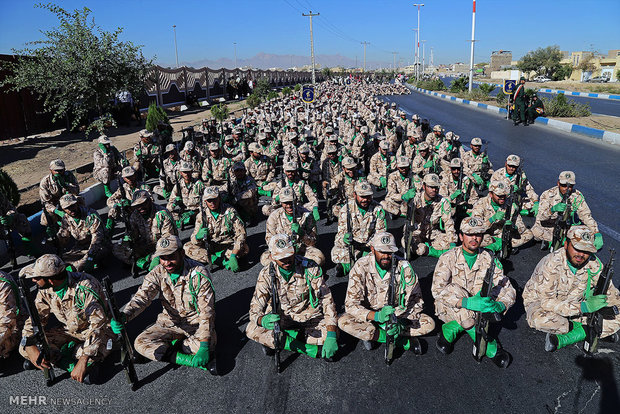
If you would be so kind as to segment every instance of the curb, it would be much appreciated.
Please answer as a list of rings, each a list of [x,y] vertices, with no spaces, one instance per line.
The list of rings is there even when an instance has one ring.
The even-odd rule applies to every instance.
[[[544,89],[540,88],[536,90],[537,92],[555,94],[563,94],[566,96],[577,96],[582,97],[602,99],[613,100],[620,100],[620,95],[601,94],[597,93],[583,92],[569,91],[565,90],[549,89]],[[493,85],[500,88],[503,88],[503,84],[500,84],[488,82],[474,81],[474,83],[480,85],[486,83]]]
[[[545,125],[549,127],[571,133],[575,133],[593,138],[602,140],[605,142],[616,145],[620,145],[620,133],[602,130],[556,120],[543,117],[538,117],[535,122],[536,124]],[[506,114],[507,109],[477,102],[431,91],[407,85],[409,89],[452,101],[481,108],[485,110],[497,113]]]

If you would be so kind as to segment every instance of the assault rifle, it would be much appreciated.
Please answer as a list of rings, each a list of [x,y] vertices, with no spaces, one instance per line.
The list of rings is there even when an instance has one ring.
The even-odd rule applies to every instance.
[[[407,261],[411,261],[413,255],[411,250],[413,241],[413,232],[416,230],[417,226],[415,222],[415,218],[414,211],[415,213],[414,202],[413,198],[407,202],[407,208],[405,228],[404,232],[405,250],[405,256]]]
[[[485,144],[485,149],[480,155],[483,160],[481,164],[479,175],[483,182],[482,184],[476,184],[476,192],[481,196],[483,191],[486,186],[486,183],[490,180],[491,176],[490,171],[490,163],[488,159],[488,144]]]
[[[120,215],[122,220],[125,227],[125,231],[123,239],[129,243],[129,247],[131,252],[131,273],[133,278],[139,277],[140,270],[138,267],[136,262],[135,245],[131,235],[130,229],[130,225],[129,214],[125,207],[121,205],[120,208]],[[125,189],[122,181],[120,177],[116,177],[121,195],[121,200],[127,200]]]
[[[7,251],[11,262],[12,270],[15,270],[17,267],[17,259],[15,247],[10,228],[0,224],[0,236],[4,241],[6,245]]]
[[[572,209],[572,206],[570,201],[570,197],[573,191],[573,184],[568,184],[567,188],[562,198],[561,202],[566,205],[565,211],[558,215],[554,224],[553,233],[550,249],[551,252],[558,250],[562,245],[567,233],[570,226],[568,219]]]
[[[271,281],[271,310],[273,314],[280,315],[281,311],[280,306],[280,300],[277,287],[277,278],[275,268],[273,263],[270,263],[269,269],[269,273]],[[274,323],[273,333],[274,347],[274,360],[276,373],[280,373],[280,353],[283,348],[282,339],[282,333],[279,320]]]
[[[588,314],[586,324],[588,328],[586,330],[586,338],[583,345],[583,350],[586,354],[591,355],[595,353],[599,339],[602,333],[604,319],[614,319],[620,313],[616,305],[605,307],[595,312]],[[610,257],[599,277],[597,284],[594,291],[593,295],[606,295],[612,280],[614,271],[613,268],[615,257],[615,249],[610,249]]]
[[[385,325],[386,336],[385,343],[386,344],[384,356],[386,365],[390,365],[392,361],[395,345],[395,337],[386,333],[390,330],[398,323],[396,315],[392,313]],[[392,307],[396,307],[396,275],[397,261],[396,256],[393,252],[391,260],[390,281],[389,283],[387,305]]]
[[[476,312],[475,333],[475,337],[473,347],[473,356],[479,363],[486,353],[487,344],[490,340],[488,333],[489,322],[501,322],[501,314],[497,313],[488,313]],[[493,277],[496,267],[496,256],[493,252],[491,255],[491,263],[486,272],[480,294],[483,297],[490,297],[492,292],[493,284]]]
[[[43,361],[44,360],[51,365],[51,354],[48,342],[37,310],[29,288],[26,284],[25,278],[18,278],[18,284],[20,293],[24,301],[25,308],[30,318],[32,325],[34,342],[39,351],[39,354],[35,363],[40,366]],[[53,368],[43,368],[43,372],[46,383],[47,386],[51,386],[56,380]],[[21,346],[27,346],[27,338],[23,337]]]
[[[346,219],[346,232],[351,235],[351,240],[348,246],[348,251],[349,263],[352,267],[354,260],[354,244],[352,230],[352,224],[350,210],[348,201],[345,196]]]
[[[117,338],[120,344],[121,351],[120,362],[126,373],[127,379],[131,387],[132,391],[135,391],[139,381],[134,364],[134,349],[124,326]],[[102,279],[102,284],[105,301],[111,318],[122,323],[122,317],[115,300],[113,287],[108,275]]]
[[[209,267],[209,272],[211,273],[213,269],[213,263],[210,256],[209,247],[208,234],[207,234],[204,239],[204,246],[206,253],[207,258]],[[200,206],[200,211],[202,223],[202,225],[205,229],[209,228],[207,226],[207,221],[202,199],[201,199],[199,204]]]
[[[47,226],[50,230],[49,239],[54,247],[57,255],[61,255],[62,251],[60,243],[57,235],[60,229],[58,224],[54,216],[56,216],[48,212],[44,205],[42,211],[42,212],[46,218]],[[48,236],[44,236],[42,240],[43,245],[47,244],[48,240]]]

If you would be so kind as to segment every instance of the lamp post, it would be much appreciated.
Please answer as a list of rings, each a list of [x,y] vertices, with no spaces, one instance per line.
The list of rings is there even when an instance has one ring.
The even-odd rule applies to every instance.
[[[176,65],[177,69],[179,67],[178,52],[177,46],[176,31],[176,25],[173,25],[174,38],[175,50],[176,61]]]
[[[236,47],[237,43],[235,42],[233,42],[234,48],[234,60],[235,70],[237,67],[237,52]]]
[[[424,6],[424,4],[414,4],[415,7],[417,7],[417,23],[418,21],[417,30],[417,39],[416,58],[417,56],[416,63],[416,79],[418,79],[419,75],[419,67],[420,45],[420,8]]]

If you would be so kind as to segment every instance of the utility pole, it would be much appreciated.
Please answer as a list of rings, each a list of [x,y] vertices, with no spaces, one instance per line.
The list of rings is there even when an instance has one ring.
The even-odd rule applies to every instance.
[[[236,47],[237,43],[235,42],[233,42],[234,48],[234,62],[235,70],[237,67],[237,52]]]
[[[425,46],[426,40],[422,40],[422,72],[421,70],[422,76],[424,75],[425,63]]]
[[[416,46],[417,42],[417,35],[418,29],[416,28],[411,29],[416,33],[415,37],[414,38],[414,64],[413,62],[414,68],[414,75],[417,81],[417,50]]]
[[[414,4],[415,7],[417,7],[417,24],[418,22],[417,29],[417,41],[416,58],[417,56],[416,63],[416,79],[419,80],[419,70],[420,42],[420,12],[420,8],[424,6],[424,4]]]
[[[399,53],[397,52],[392,52],[393,56],[393,69],[396,70],[396,55]]]
[[[177,46],[176,31],[176,25],[173,25],[174,39],[175,47],[176,65],[177,69],[179,67],[178,52]]]
[[[431,47],[430,65],[434,68],[433,52],[433,47]]]
[[[364,46],[364,50],[363,67],[363,71],[366,72],[366,46],[371,43],[365,41],[360,43]]]
[[[312,72],[312,81],[313,85],[314,85],[316,81],[315,72],[315,58],[314,53],[313,36],[312,17],[321,15],[320,14],[320,13],[313,14],[311,10],[308,15],[303,13],[302,12],[302,16],[311,18],[310,19],[310,32],[311,50]]]
[[[473,83],[474,61],[474,54],[475,32],[475,24],[476,4],[476,0],[473,0],[472,24],[471,41],[470,65],[469,84],[468,91],[472,92]]]

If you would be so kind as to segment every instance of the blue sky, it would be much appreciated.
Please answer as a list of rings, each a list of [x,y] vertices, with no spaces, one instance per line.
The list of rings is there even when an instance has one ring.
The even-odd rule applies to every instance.
[[[412,1],[267,0],[263,1],[213,1],[107,0],[91,1],[59,0],[55,3],[69,10],[86,6],[91,9],[97,23],[106,30],[124,27],[123,38],[144,46],[144,53],[162,64],[174,64],[174,42],[172,25],[176,24],[179,58],[180,62],[194,62],[203,59],[234,58],[233,42],[237,42],[237,57],[247,58],[259,53],[309,55],[309,18],[301,16],[301,12],[319,12],[321,16],[314,18],[315,54],[339,54],[361,62],[363,53],[362,41],[367,41],[367,61],[383,61],[391,66],[393,55],[389,52],[396,51],[405,63],[412,60],[417,13]],[[575,0],[524,0],[517,2],[498,0],[478,0],[476,18],[476,62],[487,61],[492,50],[512,50],[514,58],[519,58],[529,50],[558,43],[562,50],[596,50],[606,54],[609,49],[620,49],[620,0],[579,1]],[[426,41],[427,60],[432,46],[435,63],[469,62],[472,0],[428,0],[421,11],[421,38]],[[28,41],[42,39],[39,29],[47,29],[57,25],[56,17],[46,10],[35,8],[33,0],[0,0],[0,54],[11,54],[11,48],[20,48]]]

